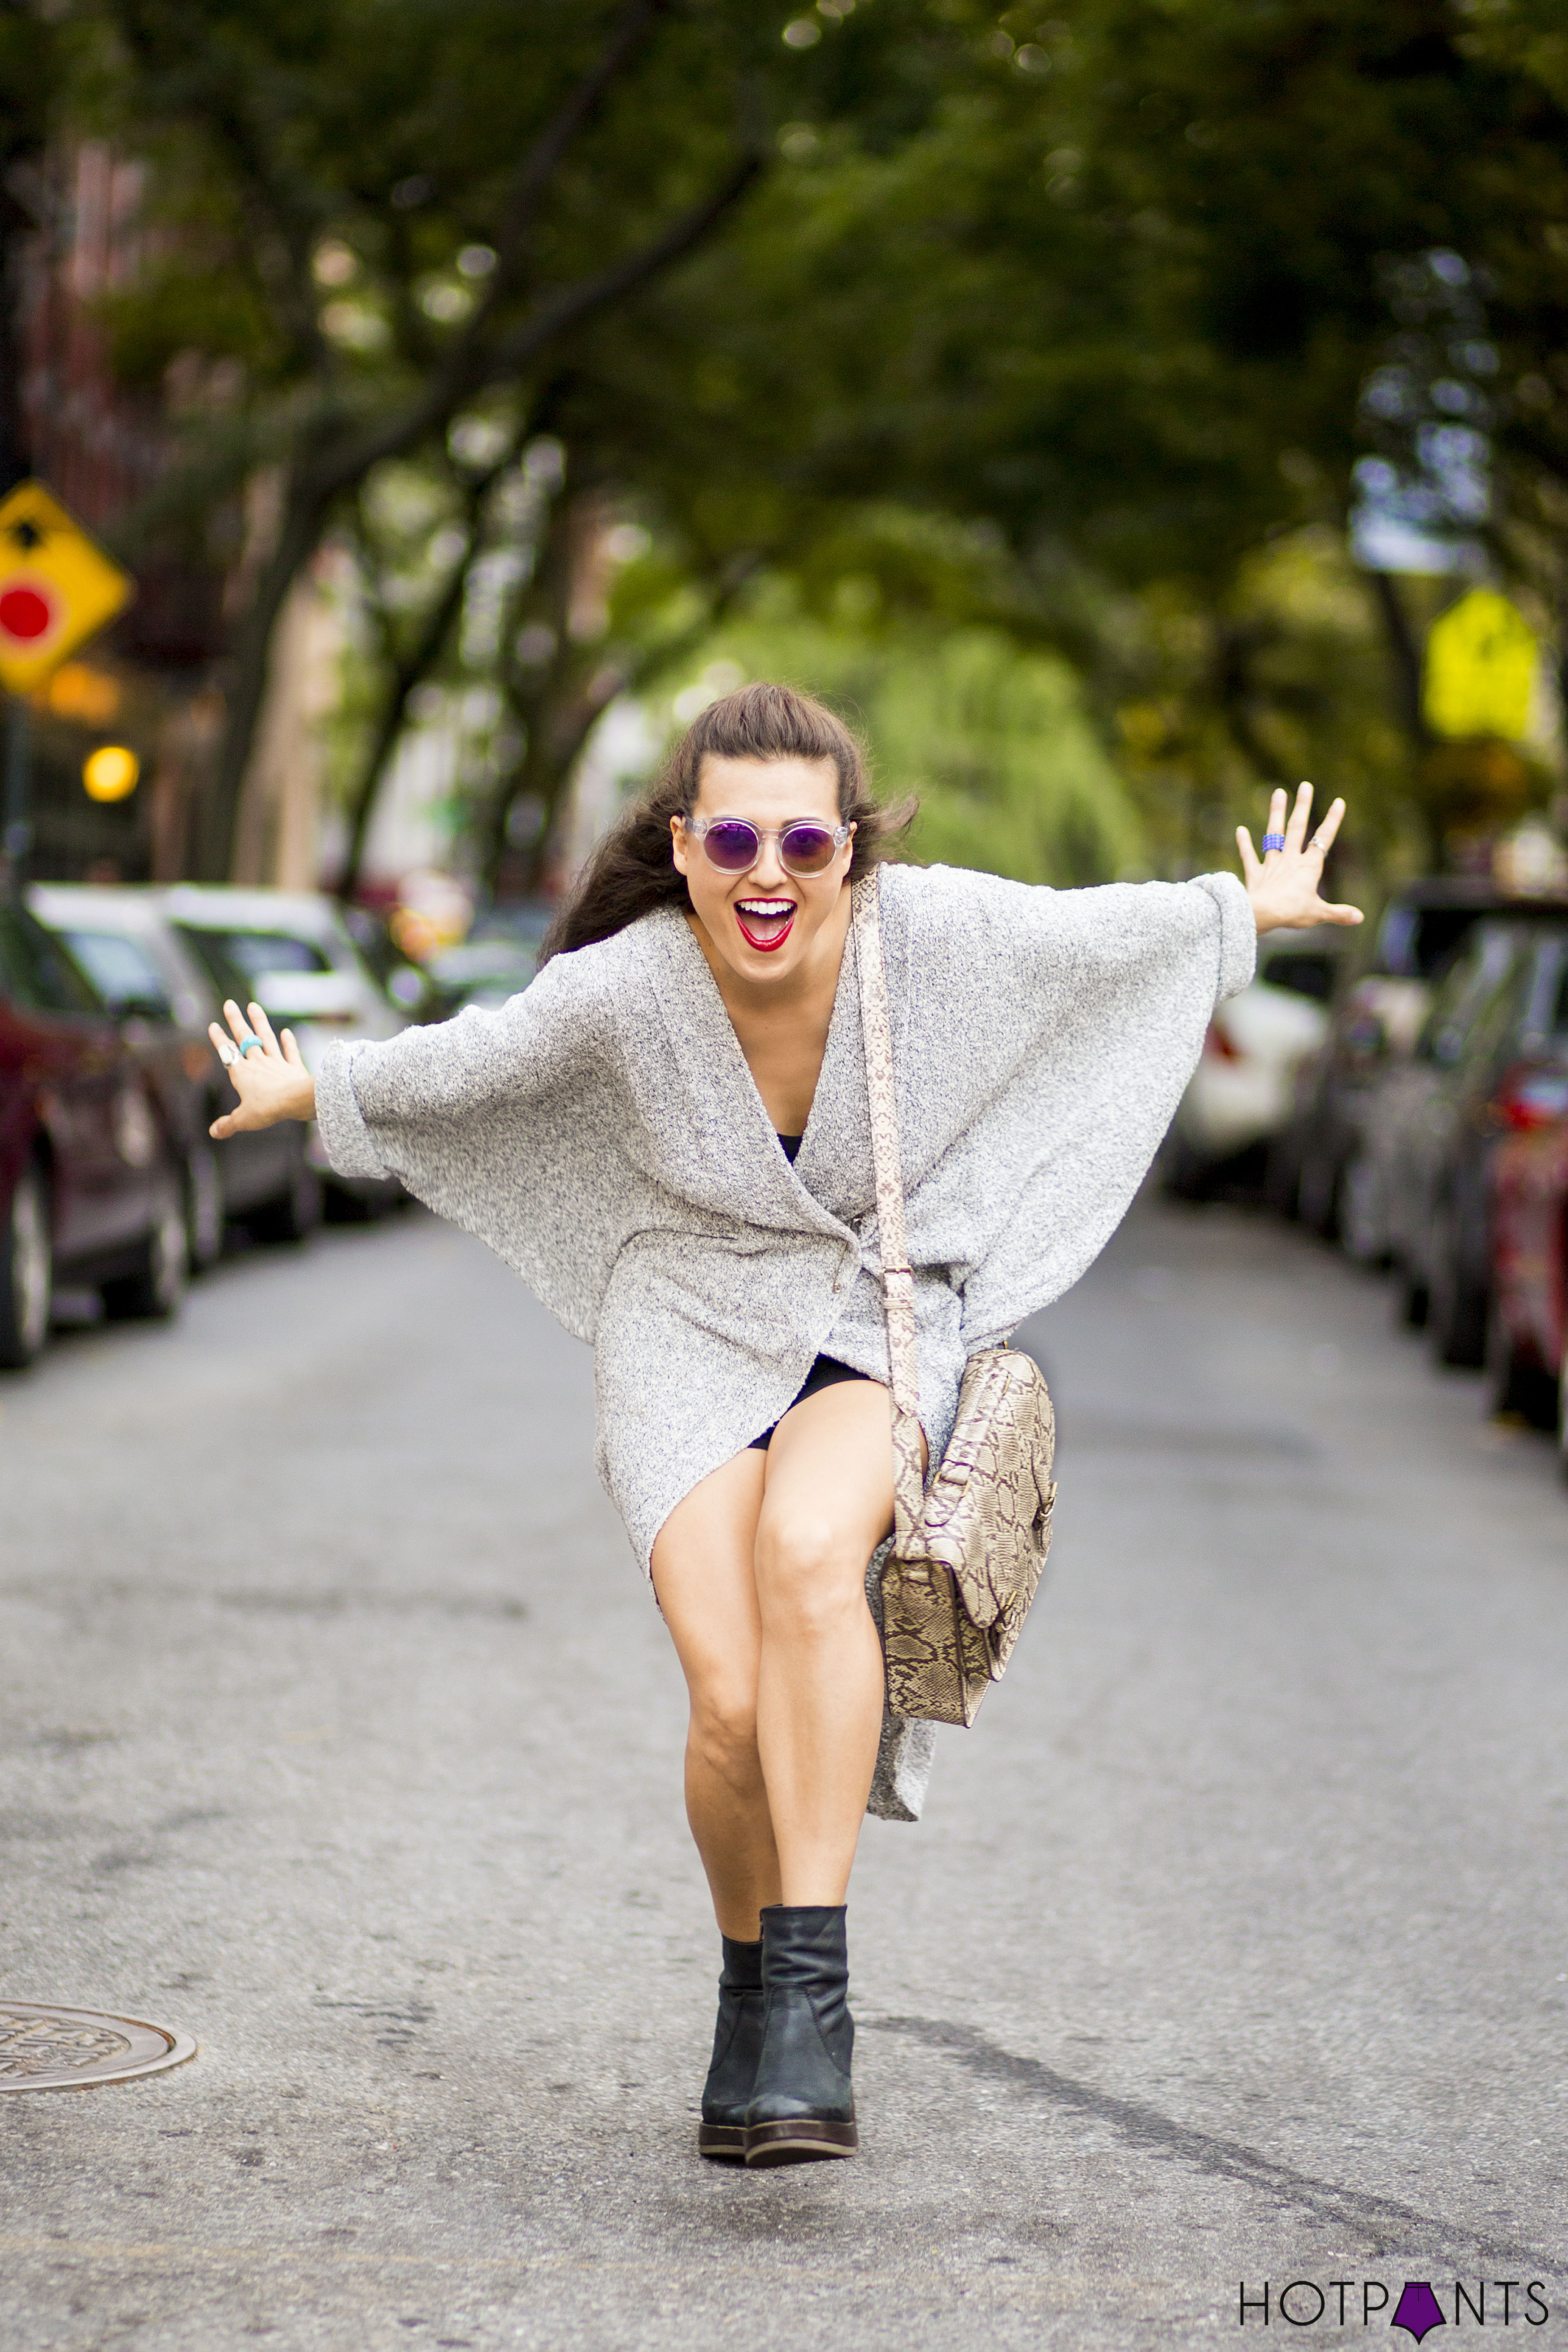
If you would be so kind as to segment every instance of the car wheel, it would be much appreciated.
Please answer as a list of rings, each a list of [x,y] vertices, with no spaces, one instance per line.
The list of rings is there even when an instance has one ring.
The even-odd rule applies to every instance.
[[[213,1264],[222,1252],[224,1223],[222,1181],[217,1155],[209,1143],[195,1144],[186,1156],[184,1167],[184,1195],[188,1257],[191,1267],[196,1271]]]
[[[1489,1410],[1494,1415],[1517,1414],[1534,1427],[1550,1430],[1558,1425],[1558,1384],[1539,1364],[1521,1355],[1510,1336],[1500,1302],[1494,1297],[1488,1314],[1485,1359]]]
[[[52,1299],[52,1250],[47,1181],[37,1162],[29,1161],[19,1173],[0,1238],[0,1368],[23,1369],[39,1353],[48,1334]]]
[[[1355,1264],[1374,1266],[1387,1262],[1387,1241],[1378,1212],[1376,1169],[1367,1153],[1356,1151],[1344,1164],[1338,1188],[1338,1221],[1340,1240],[1345,1255]]]
[[[182,1190],[171,1172],[162,1176],[155,1197],[153,1224],[141,1247],[138,1265],[131,1274],[106,1281],[101,1286],[105,1312],[112,1319],[169,1319],[177,1312],[184,1294],[189,1266],[186,1213]]]
[[[1301,1217],[1306,1169],[1296,1158],[1285,1138],[1275,1139],[1266,1149],[1262,1188],[1266,1206],[1287,1222],[1293,1222]]]
[[[1430,1303],[1428,1286],[1418,1273],[1400,1261],[1394,1260],[1395,1285],[1394,1298],[1396,1322],[1414,1330],[1423,1328],[1427,1321]]]
[[[1451,1210],[1444,1210],[1433,1223],[1432,1275],[1428,1325],[1434,1356],[1440,1364],[1453,1368],[1478,1369],[1485,1360],[1489,1296],[1485,1287],[1477,1285],[1459,1262],[1459,1239]]]
[[[301,1156],[294,1165],[286,1192],[253,1213],[247,1222],[255,1239],[266,1242],[300,1243],[320,1225],[322,1216],[322,1189],[320,1177]]]
[[[1163,1189],[1173,1199],[1194,1202],[1205,1202],[1212,1197],[1214,1188],[1210,1166],[1180,1135],[1169,1135],[1157,1161]]]
[[[1335,1178],[1331,1162],[1322,1158],[1307,1157],[1300,1161],[1295,1189],[1293,1213],[1309,1231],[1321,1237],[1331,1238],[1333,1228],[1332,1203]]]

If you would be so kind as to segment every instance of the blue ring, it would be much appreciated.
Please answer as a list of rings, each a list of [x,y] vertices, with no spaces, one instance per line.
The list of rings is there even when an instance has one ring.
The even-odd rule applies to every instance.
[[[262,1041],[253,1034],[248,1034],[240,1045],[241,1057],[247,1056],[252,1048],[264,1051]]]
[[[1266,833],[1262,840],[1262,847],[1265,854],[1273,851],[1281,851],[1286,845],[1286,838],[1283,834],[1274,833]]]

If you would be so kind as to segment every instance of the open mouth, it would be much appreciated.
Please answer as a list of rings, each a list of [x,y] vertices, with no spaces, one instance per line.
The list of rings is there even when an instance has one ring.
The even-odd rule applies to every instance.
[[[797,909],[795,902],[785,898],[754,898],[738,902],[735,908],[738,924],[749,944],[762,952],[770,952],[781,947],[789,935]]]

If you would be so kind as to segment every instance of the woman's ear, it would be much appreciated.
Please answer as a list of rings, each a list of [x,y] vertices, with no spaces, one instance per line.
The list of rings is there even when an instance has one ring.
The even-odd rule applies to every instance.
[[[679,814],[671,816],[670,823],[673,863],[677,871],[685,876],[688,871],[688,853],[685,839],[684,819]]]

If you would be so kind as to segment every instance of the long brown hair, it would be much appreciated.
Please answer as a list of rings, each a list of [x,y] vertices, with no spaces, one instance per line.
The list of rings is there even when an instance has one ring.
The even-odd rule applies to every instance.
[[[837,771],[839,820],[855,824],[849,874],[854,879],[885,856],[917,813],[914,798],[886,810],[871,796],[862,749],[847,727],[823,703],[787,686],[754,682],[708,706],[675,744],[656,781],[626,810],[597,846],[573,893],[558,913],[542,947],[540,962],[611,937],[658,907],[690,908],[686,881],[673,863],[670,820],[691,814],[706,758],[831,760]]]

